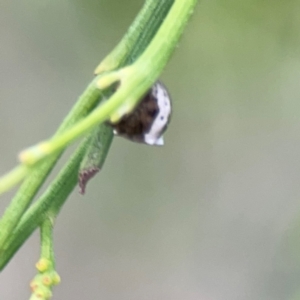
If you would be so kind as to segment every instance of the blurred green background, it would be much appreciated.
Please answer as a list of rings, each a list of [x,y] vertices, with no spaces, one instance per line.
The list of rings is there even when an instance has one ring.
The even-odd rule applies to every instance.
[[[103,171],[89,186],[85,198],[74,191],[58,218],[55,230],[55,246],[58,271],[63,281],[54,291],[54,299],[191,300],[271,300],[300,299],[300,33],[300,2],[296,0],[221,0],[207,1],[200,2],[175,54],[161,77],[172,94],[174,111],[171,126],[166,134],[164,147],[148,147],[116,138]],[[114,0],[16,1],[0,0],[0,170],[2,174],[15,165],[18,151],[52,134],[92,77],[92,72],[101,59],[116,45],[143,4],[142,0],[122,1]],[[27,299],[30,293],[28,286],[35,273],[34,265],[39,256],[39,233],[35,233],[0,275],[0,299],[10,300]],[[0,211],[4,211],[12,192],[1,198]]]

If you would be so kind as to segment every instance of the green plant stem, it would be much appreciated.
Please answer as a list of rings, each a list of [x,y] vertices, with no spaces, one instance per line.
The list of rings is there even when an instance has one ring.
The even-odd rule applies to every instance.
[[[53,229],[55,216],[49,216],[45,217],[41,225],[40,224],[40,229],[41,249],[41,258],[46,259],[51,262],[51,268],[53,269],[55,266],[54,256],[53,239]]]
[[[48,156],[65,147],[70,143],[98,124],[107,120],[109,115],[112,120],[116,120],[124,114],[130,111],[138,102],[140,98],[151,86],[157,78],[165,66],[169,59],[196,4],[198,0],[177,0],[173,5],[163,23],[155,36],[143,54],[138,59],[135,63],[118,71],[99,77],[98,87],[104,88],[115,82],[120,82],[120,86],[117,91],[111,98],[96,109],[87,117],[59,136],[55,137],[49,141],[43,142],[23,152],[23,163],[30,165],[34,165]]]
[[[57,213],[76,184],[77,180],[77,172],[70,172],[68,176],[63,178],[59,175],[55,181],[41,198],[22,216],[28,207],[36,193],[53,167],[65,147],[73,140],[84,134],[98,124],[109,118],[116,119],[136,105],[144,92],[150,88],[166,64],[178,41],[190,15],[198,0],[176,0],[172,6],[167,16],[149,45],[139,59],[131,65],[115,72],[97,76],[80,98],[78,102],[65,120],[55,136],[48,142],[41,146],[46,146],[47,151],[43,152],[43,147],[34,148],[32,154],[34,159],[29,164],[32,168],[30,175],[23,183],[0,221],[0,268],[3,268],[15,252],[42,221],[45,217],[45,213],[52,209]],[[117,82],[121,83],[120,87],[112,97],[91,113],[88,117],[84,118],[95,107],[99,100],[100,91],[95,85],[108,87],[107,83]],[[72,170],[78,170],[79,164],[77,160]],[[81,146],[78,150],[85,152],[85,148]],[[145,35],[146,40],[152,35]],[[54,202],[49,205],[49,199]],[[124,62],[123,57],[120,63]],[[47,156],[47,160],[42,160]],[[158,1],[152,0],[153,3]]]
[[[145,50],[149,43],[153,38],[157,32],[163,22],[175,0],[162,0],[158,1],[151,1],[152,5],[156,6],[152,9],[151,14],[147,23],[146,24],[146,28],[151,28],[151,30],[140,30],[139,33],[138,39],[140,47],[133,48],[131,52],[131,57],[130,55],[129,59],[133,57],[135,59],[127,60],[125,64],[126,65],[128,65],[133,63]],[[148,43],[143,43],[143,41],[148,41]]]
[[[39,260],[36,265],[38,272],[31,282],[30,285],[32,293],[30,300],[49,300],[52,296],[52,292],[53,286],[58,284],[60,282],[60,278],[55,269],[55,261],[53,243],[53,235],[54,219],[55,219],[52,215],[48,214],[44,219],[40,226],[41,248],[41,255]]]
[[[89,144],[89,138],[86,138],[81,144],[45,192],[25,213],[17,227],[10,236],[5,245],[5,248],[0,253],[0,270],[2,270],[15,253],[33,232],[37,227],[41,225],[43,221],[49,214],[54,217],[56,216],[69,195],[77,184],[78,171],[86,150]]]
[[[175,0],[165,0],[159,1],[147,0],[141,11],[138,15],[133,24],[117,47],[106,57],[100,65],[103,66],[102,71],[111,70],[115,68],[119,68],[136,60],[137,58],[147,46],[161,24],[164,18],[174,1]],[[0,194],[2,194],[23,179],[27,173],[21,173],[20,171],[17,177],[16,171],[8,174],[2,178],[0,178]],[[77,107],[74,107],[74,111],[70,113],[58,131],[58,134],[64,131],[62,130],[68,127],[64,126],[75,123],[78,118],[74,115],[86,107],[79,101]],[[95,92],[99,92],[96,87],[94,87],[92,83],[87,89],[84,95],[90,93],[91,95]],[[90,110],[89,108],[86,112],[82,111],[83,118]],[[19,165],[18,170],[27,168]],[[30,186],[35,186],[31,182]],[[41,172],[40,168],[37,172]],[[1,237],[0,239],[0,245],[1,243]]]
[[[135,61],[145,49],[157,31],[163,21],[174,1],[175,0],[161,0],[159,1],[147,0],[140,12],[119,44],[106,56],[95,70],[95,74],[99,74],[103,72],[111,71],[129,64]]]
[[[3,247],[5,242],[15,228],[24,213],[30,204],[32,200],[43,183],[62,153],[63,147],[58,152],[31,171],[29,175],[23,183],[9,205],[0,221],[0,252]],[[59,136],[63,132],[70,126],[88,114],[95,106],[99,102],[100,90],[95,88],[95,81],[93,81],[79,99],[78,103],[76,104],[58,130],[55,136]]]
[[[21,186],[18,192],[7,209],[4,215],[0,221],[0,253],[4,253],[4,244],[8,237],[11,235],[12,231],[16,226],[38,190],[53,167],[61,153],[58,152],[40,166],[37,167]],[[88,114],[94,107],[97,104],[100,92],[95,86],[96,78],[88,87],[61,126],[57,133],[57,135],[61,134],[64,130],[74,123]],[[149,19],[152,12],[148,9],[148,18],[139,29],[144,32],[149,32],[149,34],[145,35],[145,39],[140,40],[136,39],[134,40],[136,43],[132,49],[136,47],[143,50],[147,45],[161,23],[165,16],[161,14],[156,20],[156,25],[154,29],[149,24]],[[130,51],[126,51],[122,60],[118,61],[117,65],[121,65],[125,61],[129,61],[135,58]],[[151,8],[158,7],[160,3],[154,0],[155,1],[147,1],[146,5],[152,5]],[[137,18],[140,22],[145,14],[146,9],[145,8]],[[22,242],[17,245],[17,249],[26,239],[18,239]],[[170,7],[171,0],[164,3]],[[65,195],[60,197],[67,197],[68,193]],[[165,14],[168,10],[164,10]],[[22,227],[18,226],[18,230]],[[149,40],[146,39],[148,35]],[[73,187],[76,186],[74,182]]]
[[[172,4],[173,4],[174,0],[166,0],[158,1],[148,0],[137,17],[125,36],[119,44],[103,61],[101,65],[105,66],[104,69],[106,70],[120,67],[130,63],[136,59],[147,46],[159,27]],[[24,178],[25,173],[19,176],[15,176],[15,173],[0,179],[0,194],[11,188],[14,185]],[[66,118],[61,128],[57,132],[61,133],[65,127],[64,125],[75,123],[77,117],[73,118],[72,113]],[[87,93],[93,93],[93,84],[87,88]],[[82,106],[80,104],[77,111],[80,111]],[[83,110],[83,117],[89,110],[85,113]]]
[[[24,165],[20,165],[16,167],[2,178],[1,176],[0,181],[0,195],[6,191],[10,189],[20,182],[30,171],[30,170],[31,169]]]

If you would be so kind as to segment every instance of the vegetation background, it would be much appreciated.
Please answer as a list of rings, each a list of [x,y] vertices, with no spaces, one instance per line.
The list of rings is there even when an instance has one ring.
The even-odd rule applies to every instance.
[[[62,284],[55,289],[54,299],[207,300],[265,300],[300,299],[300,83],[300,2],[296,0],[226,0],[203,0],[198,7],[173,58],[161,77],[172,94],[174,111],[171,125],[165,136],[166,145],[162,148],[141,146],[116,137],[102,173],[89,184],[87,194],[83,197],[75,191],[60,214],[55,229],[55,246],[58,271],[62,278]],[[142,0],[121,1],[115,0],[16,1],[0,0],[0,174],[4,173],[16,164],[16,154],[22,149],[52,134],[92,77],[92,73],[97,64],[119,41],[142,5]],[[18,300],[29,297],[28,283],[35,274],[34,265],[39,257],[39,240],[36,232],[0,275],[0,299]],[[0,211],[4,210],[12,194],[7,194],[0,200]]]

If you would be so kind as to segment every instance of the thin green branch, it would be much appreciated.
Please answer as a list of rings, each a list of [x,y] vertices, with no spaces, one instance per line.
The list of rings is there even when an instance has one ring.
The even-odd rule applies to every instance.
[[[149,14],[144,21],[144,27],[137,27],[132,32],[137,35],[132,43],[135,47],[129,47],[130,51],[126,50],[128,45],[121,51],[122,55],[115,55],[113,64],[107,64],[105,70],[110,70],[136,59],[139,54],[139,59],[131,65],[111,73],[105,73],[96,77],[80,98],[78,102],[65,120],[55,136],[50,140],[24,154],[25,160],[32,170],[24,182],[0,221],[0,270],[4,267],[17,250],[50,212],[57,214],[68,196],[75,186],[77,181],[77,173],[80,162],[86,150],[85,142],[83,142],[70,161],[39,200],[26,211],[36,193],[53,167],[65,147],[71,142],[102,122],[108,119],[115,121],[125,113],[129,112],[138,102],[143,93],[150,88],[157,78],[169,59],[171,54],[176,46],[189,17],[198,0],[182,0],[170,1],[166,0],[165,5],[171,8],[166,18],[162,14],[155,30],[150,29],[154,26]],[[94,109],[99,101],[100,90],[108,87],[115,82],[119,82],[119,87],[112,97]],[[160,4],[164,1],[148,0],[145,5]],[[145,27],[150,33],[143,34]],[[141,49],[147,49],[140,55]],[[167,14],[168,8],[163,12]]]
[[[147,46],[161,24],[164,18],[174,1],[175,0],[165,0],[159,1],[147,0],[141,11],[125,36],[119,44],[103,61],[99,66],[100,68],[97,73],[121,67],[134,61],[142,52]],[[88,113],[91,109],[83,103],[80,100],[72,112],[68,116],[58,131],[57,134],[61,133],[66,128]],[[0,194],[1,194],[8,190],[19,182],[25,177],[25,173],[18,176],[15,174],[8,174],[0,179]],[[84,95],[92,94],[97,89],[93,89],[93,82],[87,89]],[[76,118],[76,112],[80,114]],[[30,186],[35,186],[31,182]],[[52,164],[57,161],[55,159]]]
[[[30,204],[39,189],[61,155],[63,148],[60,149],[60,150],[47,160],[33,169],[21,186],[9,205],[0,221],[0,252],[3,247],[5,242],[12,232],[18,223],[20,219]],[[100,95],[100,90],[95,88],[95,82],[93,81],[79,99],[78,101],[58,130],[55,136],[59,136],[63,132],[70,126],[88,114],[95,106],[98,103]]]
[[[48,215],[44,220],[40,227],[41,233],[41,256],[39,260],[36,265],[38,273],[31,282],[30,285],[32,291],[31,300],[49,300],[52,296],[52,288],[60,282],[60,278],[55,269],[55,264],[53,244],[53,225],[54,219],[52,216]]]
[[[30,171],[30,170],[27,166],[23,165],[20,165],[16,167],[7,174],[4,176],[0,178],[0,194],[4,193],[5,192],[13,187],[21,181]]]
[[[59,157],[61,153],[58,152],[47,160],[47,161],[35,168],[31,175],[24,182],[0,221],[0,254],[5,253],[4,249],[9,249],[9,243],[7,243],[4,248],[4,243],[11,234],[13,229],[15,228],[24,212],[31,202],[34,196]],[[88,87],[79,100],[58,131],[58,136],[69,126],[88,114],[98,102],[100,91],[95,86],[96,78]],[[144,23],[143,27],[139,26],[139,31],[148,32],[149,41],[146,38],[141,40],[135,39],[136,44],[130,48],[131,50],[136,48],[143,49],[150,43],[150,37],[154,35],[165,16],[161,14],[156,19],[155,24],[156,24],[155,28],[152,28],[153,22],[149,25],[149,21],[151,14],[148,10],[148,18]],[[129,61],[135,58],[128,50],[119,61],[117,64],[121,65],[124,61]],[[14,244],[13,253],[26,240],[25,235],[20,234],[18,237],[18,245]],[[147,1],[146,6],[151,2],[152,8],[160,7],[161,3],[156,1]],[[169,7],[174,2],[170,0],[166,0],[165,5]],[[18,226],[17,229],[22,231],[22,226]],[[36,229],[35,223],[31,230]],[[141,20],[143,18],[139,16],[137,18]],[[143,9],[142,14],[147,10]],[[29,209],[29,213],[33,212]],[[34,224],[29,222],[27,224]],[[39,214],[33,214],[36,216]]]
[[[49,215],[48,213],[48,215],[43,221],[40,227],[41,248],[41,258],[46,259],[50,261],[53,268],[55,264],[54,260],[53,239],[53,228],[54,224],[55,216]]]
[[[21,159],[23,163],[32,166],[42,160],[63,148],[70,143],[98,124],[108,119],[108,115],[112,121],[116,121],[123,115],[131,111],[136,105],[141,97],[150,87],[157,78],[165,66],[174,50],[185,26],[198,0],[177,0],[173,5],[162,25],[144,53],[140,56],[136,62],[129,66],[112,73],[105,74],[97,79],[99,88],[104,88],[115,82],[119,82],[120,86],[115,94],[87,117],[62,134],[50,140],[41,143],[24,151],[21,155]]]
[[[140,54],[144,51],[160,26],[175,0],[161,0],[159,1],[147,0],[140,12],[119,44],[110,52],[108,56],[104,58],[95,71],[95,74],[99,74],[104,72],[111,71],[129,64],[135,61]]]
[[[50,210],[52,211],[51,215],[54,216],[57,214],[69,195],[77,184],[78,175],[78,171],[83,157],[89,144],[89,138],[86,138],[81,144],[57,176],[44,193],[25,213],[20,222],[7,241],[4,248],[0,253],[0,270],[2,270],[15,253],[33,232],[38,227],[39,227],[47,216]]]

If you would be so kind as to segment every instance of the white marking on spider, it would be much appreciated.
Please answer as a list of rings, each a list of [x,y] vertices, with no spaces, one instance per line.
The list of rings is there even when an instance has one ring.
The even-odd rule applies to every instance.
[[[171,102],[170,98],[166,89],[160,82],[156,82],[152,88],[152,94],[157,100],[159,111],[152,124],[149,132],[145,134],[144,139],[145,143],[151,145],[163,145],[164,141],[162,135],[163,132],[168,123],[171,112]]]

